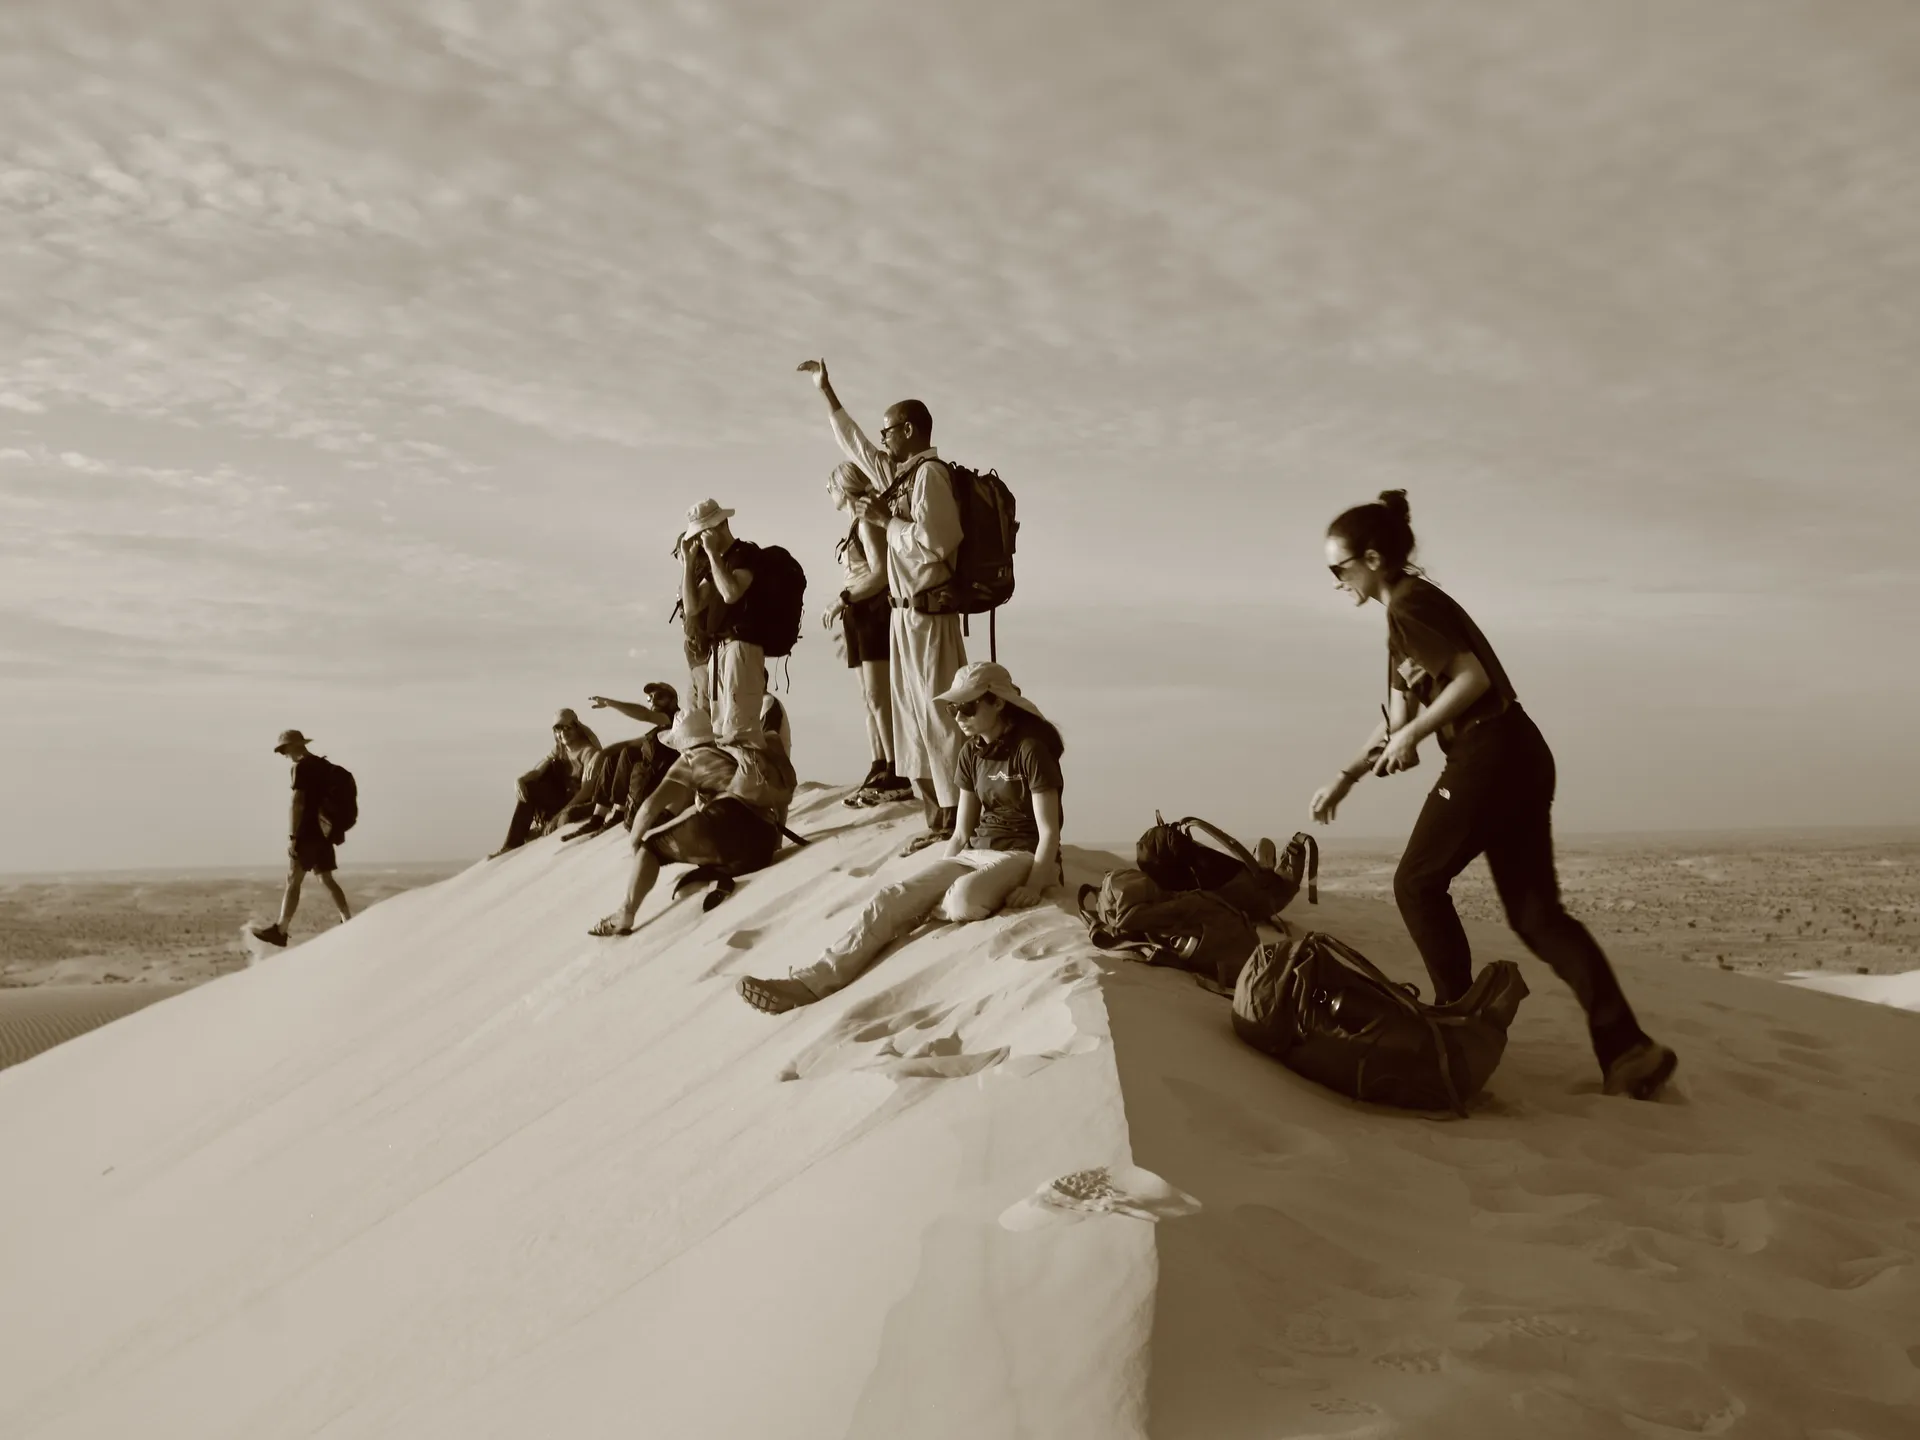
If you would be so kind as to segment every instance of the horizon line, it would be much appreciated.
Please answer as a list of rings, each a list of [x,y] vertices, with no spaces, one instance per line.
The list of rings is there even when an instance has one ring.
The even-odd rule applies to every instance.
[[[1844,824],[1563,831],[1555,834],[1556,848],[1577,841],[1728,839],[1763,836],[1804,838],[1854,836],[1920,840],[1920,822],[1909,824]],[[49,881],[84,878],[92,879],[215,876],[284,876],[285,866],[278,863],[231,862],[189,866],[129,866],[94,868],[75,867],[47,870],[0,870],[0,882]],[[360,871],[458,869],[478,863],[484,857],[420,860],[373,859],[351,866]],[[1342,834],[1331,843],[1369,847],[1406,844],[1407,834]],[[1112,838],[1094,841],[1065,840],[1065,844],[1081,850],[1124,852],[1135,841]],[[1315,834],[1324,851],[1331,838]]]

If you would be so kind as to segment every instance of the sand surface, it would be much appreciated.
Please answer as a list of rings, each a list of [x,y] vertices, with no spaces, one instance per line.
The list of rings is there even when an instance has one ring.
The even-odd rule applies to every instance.
[[[0,989],[0,1070],[16,1064],[65,1041],[180,992],[185,986],[161,984],[46,985],[27,989]]]
[[[753,878],[712,915],[656,895],[632,939],[588,940],[625,870],[617,834],[563,850],[552,841],[387,902],[348,926],[0,1072],[0,1154],[33,1182],[0,1191],[0,1436],[13,1437],[753,1437],[1569,1437],[1686,1436],[1910,1440],[1920,1429],[1920,1016],[1703,966],[1616,955],[1645,1023],[1683,1051],[1681,1083],[1658,1105],[1602,1097],[1573,1002],[1535,962],[1505,1063],[1471,1119],[1439,1120],[1358,1106],[1308,1084],[1231,1037],[1225,1004],[1179,974],[1101,959],[1059,908],[930,931],[836,998],[789,1017],[760,1017],[732,994],[733,976],[805,962],[847,919],[913,821],[847,812],[815,789],[795,815],[821,842]],[[1419,972],[1392,910],[1367,896],[1335,893],[1291,918],[1343,935],[1398,974]],[[1482,957],[1516,953],[1503,933],[1473,926]],[[1105,862],[1076,853],[1074,882]]]

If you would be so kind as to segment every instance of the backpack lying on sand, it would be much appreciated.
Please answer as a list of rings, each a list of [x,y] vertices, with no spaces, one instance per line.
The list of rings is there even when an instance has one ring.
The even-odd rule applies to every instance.
[[[1200,890],[1169,894],[1140,870],[1108,871],[1099,886],[1082,886],[1078,906],[1094,943],[1102,949],[1122,953],[1146,963],[1185,969],[1218,994],[1229,995],[1243,967],[1259,947],[1259,937],[1243,915],[1220,897]]]
[[[1321,932],[1308,932],[1290,946],[1262,947],[1241,972],[1233,996],[1233,1027],[1241,1038],[1303,1076],[1362,1102],[1465,1114],[1467,1103],[1485,1086],[1503,1055],[1508,1028],[1528,988],[1513,961],[1487,964],[1464,997],[1446,1006],[1423,1005],[1414,986],[1394,983],[1354,948]]]
[[[1136,843],[1136,864],[1167,891],[1205,890],[1219,895],[1254,923],[1270,920],[1287,906],[1305,882],[1309,904],[1317,904],[1318,845],[1313,836],[1297,831],[1273,870],[1264,869],[1238,840],[1208,822],[1192,816],[1169,824],[1156,811],[1156,822]],[[1192,835],[1196,828],[1225,846],[1225,852],[1202,843]]]

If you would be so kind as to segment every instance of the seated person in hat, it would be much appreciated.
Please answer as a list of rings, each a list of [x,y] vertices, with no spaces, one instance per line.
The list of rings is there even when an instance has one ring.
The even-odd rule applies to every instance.
[[[661,743],[660,736],[679,711],[679,696],[671,684],[655,681],[644,686],[645,703],[625,702],[597,695],[588,698],[593,709],[611,709],[652,728],[639,737],[607,744],[589,760],[582,786],[557,823],[586,822],[562,838],[567,841],[590,835],[626,820],[629,791],[634,787],[636,766],[643,776],[650,773],[641,790],[641,798],[651,791],[676,755]]]
[[[714,883],[707,909],[731,893],[735,877],[767,866],[779,849],[797,781],[784,738],[784,716],[763,711],[763,724],[746,731],[716,737],[706,713],[686,710],[661,738],[680,755],[657,788],[641,804],[632,824],[635,861],[623,907],[593,925],[589,933],[600,937],[632,934],[635,916],[656,882],[662,863],[684,863],[696,867],[694,875]],[[768,695],[768,711],[778,709],[778,702]]]
[[[555,744],[552,751],[534,769],[519,777],[516,786],[517,801],[504,844],[488,858],[493,858],[519,847],[535,834],[544,834],[579,791],[589,762],[601,747],[593,731],[581,723],[572,708],[558,710],[552,729]]]
[[[1002,909],[1023,909],[1037,904],[1046,885],[1059,879],[1063,779],[1060,762],[1064,747],[1060,733],[1020,691],[1005,668],[989,661],[964,666],[937,702],[948,707],[965,738],[958,764],[958,813],[954,835],[930,863],[876,892],[853,927],[812,965],[780,978],[742,977],[738,991],[753,1007],[774,1015],[822,999],[853,982],[893,943],[930,918],[961,922],[984,919]]]
[[[289,868],[278,919],[270,926],[249,928],[252,936],[268,944],[285,947],[289,941],[288,929],[298,908],[304,873],[316,873],[332,899],[342,924],[352,917],[348,899],[335,878],[336,854],[334,843],[321,826],[321,797],[327,781],[328,761],[309,752],[310,741],[297,729],[281,732],[274,750],[292,761],[292,797],[289,830]]]

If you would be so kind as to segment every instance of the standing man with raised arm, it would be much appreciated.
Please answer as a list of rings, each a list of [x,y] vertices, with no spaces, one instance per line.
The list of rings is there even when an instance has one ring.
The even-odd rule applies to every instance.
[[[916,604],[919,596],[948,580],[963,535],[950,474],[931,442],[931,416],[926,404],[909,398],[885,411],[877,447],[846,412],[833,391],[823,359],[801,363],[829,405],[835,438],[845,454],[884,487],[880,495],[866,500],[856,514],[886,529],[888,585],[892,610],[889,635],[894,762],[898,774],[915,780],[926,808],[928,831],[910,841],[903,854],[952,839],[959,796],[956,774],[963,738],[952,716],[935,702],[967,661],[959,614],[926,615]]]

